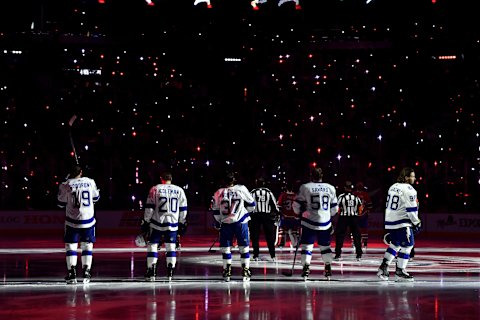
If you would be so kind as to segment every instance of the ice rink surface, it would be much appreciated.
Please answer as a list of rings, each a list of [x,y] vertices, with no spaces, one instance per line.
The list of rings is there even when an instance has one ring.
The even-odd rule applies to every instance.
[[[260,261],[251,262],[252,278],[249,283],[241,280],[238,250],[233,250],[233,270],[231,282],[224,282],[221,276],[222,265],[221,254],[216,244],[209,253],[214,236],[187,236],[182,241],[182,247],[178,254],[177,267],[173,280],[169,283],[165,277],[165,256],[160,253],[157,279],[154,283],[142,279],[146,269],[146,249],[136,247],[132,236],[104,238],[99,237],[94,249],[92,273],[93,277],[89,284],[80,283],[68,286],[63,279],[66,274],[65,255],[61,238],[14,239],[2,237],[0,248],[0,265],[3,277],[0,293],[0,319],[384,319],[480,319],[480,255],[477,241],[446,241],[430,239],[417,240],[416,256],[406,269],[415,277],[414,283],[400,283],[393,281],[394,264],[390,266],[391,280],[382,282],[375,275],[386,247],[381,241],[372,241],[361,261],[356,261],[351,247],[345,247],[341,260],[332,263],[333,275],[329,282],[323,275],[324,266],[317,246],[313,253],[311,277],[306,282],[300,276],[302,270],[299,252],[292,277],[283,274],[291,270],[295,250],[289,248],[277,249],[277,261],[272,263],[263,242]]]

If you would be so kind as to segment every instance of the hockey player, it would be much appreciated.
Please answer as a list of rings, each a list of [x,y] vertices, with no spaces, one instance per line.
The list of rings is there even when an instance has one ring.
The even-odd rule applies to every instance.
[[[172,183],[172,173],[166,172],[161,175],[161,183],[152,187],[149,192],[145,206],[144,217],[142,225],[142,231],[150,231],[149,239],[147,245],[147,271],[144,278],[148,281],[155,281],[157,270],[158,252],[158,248],[165,244],[166,258],[166,271],[168,280],[171,282],[176,264],[176,242],[178,233],[182,234],[186,231],[187,223],[187,199],[184,190],[180,187]]]
[[[77,165],[72,168],[69,174],[69,179],[60,185],[57,199],[59,207],[66,208],[66,213],[64,239],[66,254],[66,261],[68,273],[65,279],[67,283],[72,284],[77,283],[76,274],[78,241],[82,251],[81,260],[83,268],[83,283],[89,283],[91,278],[91,272],[93,245],[96,241],[95,232],[96,221],[95,216],[94,203],[97,202],[100,196],[95,181],[87,177],[83,177],[83,171],[81,167]]]
[[[414,232],[421,227],[421,222],[418,217],[417,194],[416,190],[412,186],[416,180],[414,169],[407,167],[401,171],[397,180],[389,189],[387,199],[385,215],[385,228],[389,235],[389,246],[386,251],[382,262],[378,270],[377,275],[381,280],[389,280],[389,275],[388,266],[396,256],[397,258],[395,277],[395,281],[413,281],[415,278],[405,271],[407,265],[409,260],[409,255],[414,245]]]
[[[278,199],[278,205],[280,209],[281,219],[279,234],[279,246],[284,247],[287,241],[286,237],[288,235],[290,242],[290,248],[295,248],[299,239],[300,229],[300,220],[297,214],[293,210],[293,204],[296,195],[293,191],[293,187],[291,183],[287,183],[285,191],[281,193]]]
[[[332,255],[332,251],[330,247],[332,226],[331,219],[337,212],[338,208],[335,188],[330,184],[322,182],[323,175],[321,168],[316,168],[311,171],[311,182],[301,185],[293,206],[295,213],[301,216],[301,224],[302,228],[301,241],[302,249],[301,253],[303,268],[302,276],[306,281],[310,273],[310,265],[312,257],[312,253],[315,240],[318,243],[323,260],[325,264],[325,278],[330,279],[332,273],[331,269]]]
[[[249,212],[253,211],[255,207],[255,201],[247,188],[243,185],[236,184],[235,174],[231,173],[227,173],[225,180],[225,187],[219,189],[214,193],[212,206],[213,216],[217,226],[220,230],[220,249],[222,253],[223,265],[223,277],[226,282],[230,281],[232,260],[231,248],[234,235],[237,239],[239,250],[241,257],[242,273],[243,281],[249,281],[251,276],[250,265],[249,245],[250,241],[248,222],[250,218]]]

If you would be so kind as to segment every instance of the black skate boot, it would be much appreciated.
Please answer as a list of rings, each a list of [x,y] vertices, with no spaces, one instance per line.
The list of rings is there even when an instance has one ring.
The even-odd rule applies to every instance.
[[[148,281],[152,282],[155,281],[156,273],[156,264],[152,264],[152,266],[148,268],[146,273],[145,276],[145,280]]]
[[[395,281],[398,282],[412,282],[414,281],[414,277],[405,271],[405,269],[402,269],[397,266],[396,268],[395,275]]]
[[[84,266],[83,267],[83,283],[86,284],[90,282],[91,278],[91,274],[90,267],[89,269],[86,265]]]
[[[389,278],[388,264],[387,264],[385,260],[384,260],[379,268],[377,272],[377,276],[382,280],[383,280],[387,281]]]
[[[327,280],[331,280],[330,279],[332,275],[331,263],[330,265],[330,263],[326,264],[325,265],[325,278],[326,276]]]
[[[231,278],[232,271],[231,268],[231,264],[227,264],[226,268],[223,269],[223,271],[222,275],[224,279],[224,281],[229,282]]]
[[[172,281],[173,275],[175,269],[171,263],[170,262],[167,266],[167,277],[169,282]]]
[[[76,266],[71,266],[71,268],[68,272],[67,276],[65,278],[67,284],[75,284],[77,283],[76,274]]]
[[[310,269],[308,268],[311,267],[307,264],[306,263],[303,267],[303,270],[301,275],[304,279],[305,281],[307,280],[310,273]]]
[[[247,269],[244,265],[242,268],[242,277],[244,282],[246,281],[250,281],[251,276],[251,272],[248,267]]]

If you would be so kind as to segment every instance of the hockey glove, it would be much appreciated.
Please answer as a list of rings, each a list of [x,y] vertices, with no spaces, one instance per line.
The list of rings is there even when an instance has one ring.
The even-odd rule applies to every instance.
[[[335,230],[334,231],[333,224],[328,230],[330,233],[330,235],[333,235]]]
[[[221,227],[221,226],[220,222],[216,221],[213,223],[213,227],[218,231],[220,231]]]
[[[414,225],[412,228],[413,233],[416,234],[420,233],[422,229],[421,223],[417,223],[419,224]]]
[[[140,225],[141,231],[142,233],[147,234],[150,232],[150,223],[145,221],[143,218]]]
[[[179,223],[178,228],[178,232],[180,236],[182,236],[186,233],[187,227],[187,222],[183,223]]]
[[[281,222],[281,217],[282,216],[278,215],[276,217],[275,215],[274,224],[276,227],[279,227]]]

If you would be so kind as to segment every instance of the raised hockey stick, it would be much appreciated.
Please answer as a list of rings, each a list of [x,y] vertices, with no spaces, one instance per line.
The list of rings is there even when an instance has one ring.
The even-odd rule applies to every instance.
[[[299,247],[301,242],[299,237],[295,250],[293,262],[291,270],[285,271],[282,272],[283,275],[289,277],[293,275],[296,259]]]
[[[219,239],[220,233],[218,232],[217,236],[212,244],[209,249],[209,250],[207,251],[212,253],[217,251],[211,248],[213,248],[213,247]]]
[[[73,150],[75,158],[76,164],[79,165],[78,157],[76,151],[72,135],[72,131],[71,129],[75,120],[76,120],[77,116],[75,115],[73,115],[70,119],[68,123],[69,125],[69,135],[71,146]]]

